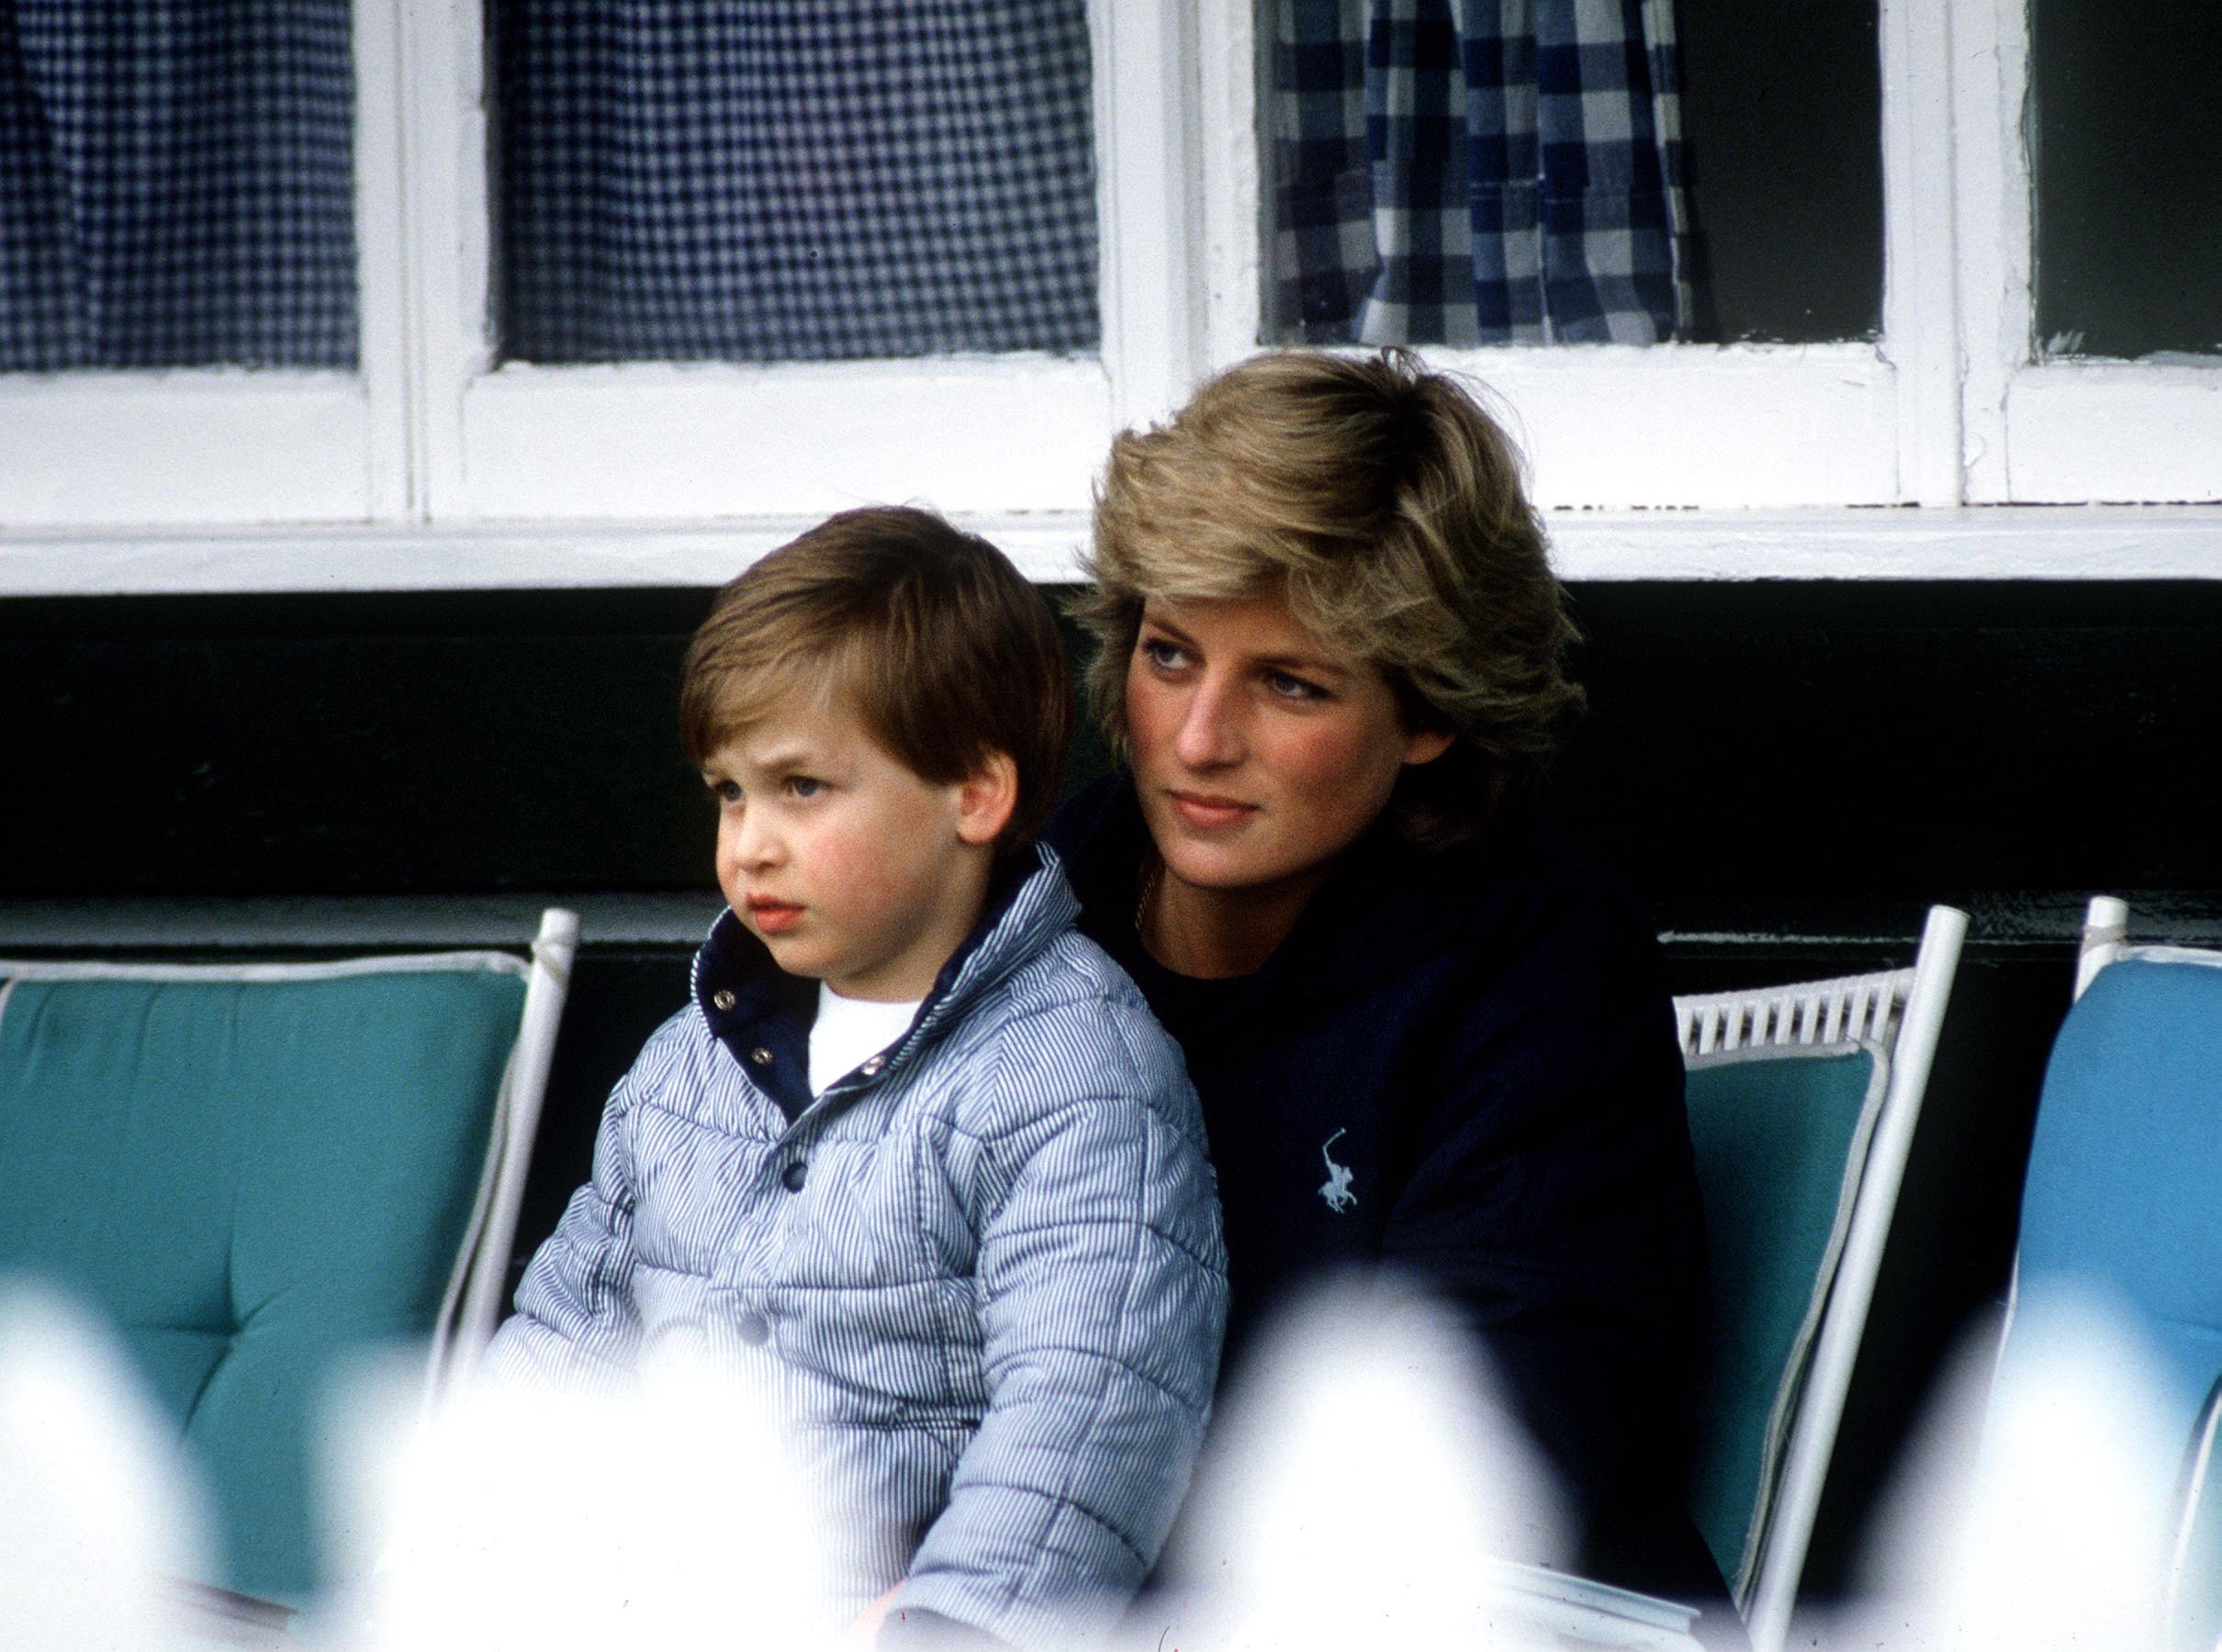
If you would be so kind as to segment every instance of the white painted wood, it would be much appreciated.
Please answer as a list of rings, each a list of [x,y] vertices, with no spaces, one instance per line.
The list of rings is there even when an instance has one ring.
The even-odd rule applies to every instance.
[[[1880,0],[1880,41],[1883,69],[1882,132],[1885,245],[1884,354],[1895,365],[1898,496],[1902,502],[1932,505],[1957,504],[1961,500],[1960,359],[1954,185],[1951,8],[1918,0]]]
[[[346,373],[221,371],[0,376],[0,546],[15,530],[117,525],[359,522],[369,517],[370,413],[363,383]]]
[[[409,514],[414,466],[411,452],[409,357],[414,325],[408,292],[404,174],[409,129],[398,7],[394,0],[355,0],[352,14],[354,88],[354,151],[358,310],[358,367],[368,407],[366,511],[373,520],[396,520]]]
[[[492,368],[490,147],[488,127],[484,7],[465,0],[415,0],[403,7],[400,35],[408,87],[406,166],[408,213],[405,227],[406,275],[410,326],[407,355],[412,486],[408,512],[415,521],[466,518],[474,507],[465,484],[464,406],[468,386]]]
[[[1968,500],[1997,503],[2010,498],[2006,416],[2007,386],[2030,355],[2031,223],[2027,156],[2022,132],[2027,82],[2028,33],[2024,0],[1964,0],[1952,7],[1950,93],[1958,185],[1956,202],[1958,304],[1966,345],[1961,426]]]
[[[1430,361],[1465,374],[1494,393],[1496,409],[1531,461],[1535,499],[1541,506],[1751,506],[1893,503],[1897,497],[1894,371],[1869,344],[1804,346],[1581,346],[1427,352]]]
[[[0,597],[252,591],[618,588],[717,585],[810,523],[814,512],[724,522],[546,521],[474,524],[0,532]],[[2222,508],[2100,506],[2002,510],[1552,511],[1544,516],[1555,569],[1570,580],[1938,579],[2222,579]],[[1089,524],[1083,509],[1036,511],[955,511],[958,521],[1001,545],[1030,578],[1051,584],[1076,580]]]
[[[2186,501],[2222,501],[2222,359],[2212,367],[2166,366],[2148,364],[2065,361],[2025,367],[2011,378],[2005,407],[2008,428],[2007,492],[2017,501],[2045,502],[2084,500]]]
[[[1205,222],[1197,17],[1184,0],[1094,0],[1089,8],[1094,50],[1094,98],[1102,279],[1103,361],[1112,385],[1112,415],[1120,427],[1160,419],[1182,403],[1205,365],[1206,290],[1201,258]]]
[[[470,513],[491,518],[686,519],[818,515],[860,502],[922,500],[953,511],[1083,509],[1110,434],[1110,388],[1099,363],[1036,356],[746,367],[714,364],[559,368],[509,365],[473,383],[463,405]]]
[[[1567,579],[2222,579],[2222,511],[2191,507],[2069,507],[2057,509],[2014,509],[1623,512],[1553,512],[1547,519],[1556,569]]]
[[[1259,131],[1257,0],[1202,0],[1198,6],[1205,278],[1206,296],[1206,353],[1210,368],[1225,366],[1256,351],[1260,336],[1264,220],[1262,197],[1265,142]]]

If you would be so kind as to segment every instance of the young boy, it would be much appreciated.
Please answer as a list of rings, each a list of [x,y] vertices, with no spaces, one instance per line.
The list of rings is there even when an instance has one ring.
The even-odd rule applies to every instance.
[[[682,736],[719,809],[715,874],[728,904],[694,962],[692,1003],[659,1028],[608,1102],[588,1184],[532,1263],[488,1360],[497,1372],[597,1379],[619,1375],[650,1345],[678,1341],[764,1382],[839,1524],[842,1610],[888,1608],[881,1639],[1074,1646],[1104,1635],[1157,1555],[1188,1478],[1215,1381],[1226,1296],[1218,1205],[1182,1058],[1122,972],[1071,927],[1077,906],[1054,856],[1031,839],[1054,803],[1070,725],[1069,680],[1054,624],[1040,596],[993,547],[921,510],[874,508],[836,514],[727,585],[688,651],[681,689]]]

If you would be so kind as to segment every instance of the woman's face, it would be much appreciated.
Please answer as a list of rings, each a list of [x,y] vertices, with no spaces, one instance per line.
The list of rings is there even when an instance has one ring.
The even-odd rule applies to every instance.
[[[1127,673],[1126,711],[1135,779],[1145,820],[1170,875],[1196,889],[1263,893],[1280,886],[1306,892],[1382,812],[1403,765],[1431,759],[1448,747],[1449,735],[1405,730],[1392,691],[1378,669],[1324,642],[1296,619],[1280,595],[1190,603],[1148,601]]]

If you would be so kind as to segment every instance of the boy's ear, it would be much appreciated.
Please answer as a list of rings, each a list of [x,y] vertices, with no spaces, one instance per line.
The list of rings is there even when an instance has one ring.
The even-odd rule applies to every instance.
[[[973,772],[960,782],[958,793],[958,833],[961,842],[985,846],[995,841],[1010,820],[1017,801],[1018,784],[1016,761],[1007,752],[991,750]]]

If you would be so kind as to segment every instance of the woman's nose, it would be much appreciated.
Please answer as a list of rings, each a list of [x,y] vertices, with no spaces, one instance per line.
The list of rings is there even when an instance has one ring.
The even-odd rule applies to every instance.
[[[1173,753],[1184,765],[1195,769],[1221,767],[1239,760],[1242,751],[1238,709],[1222,685],[1207,679],[1199,684],[1186,703],[1174,736]]]

